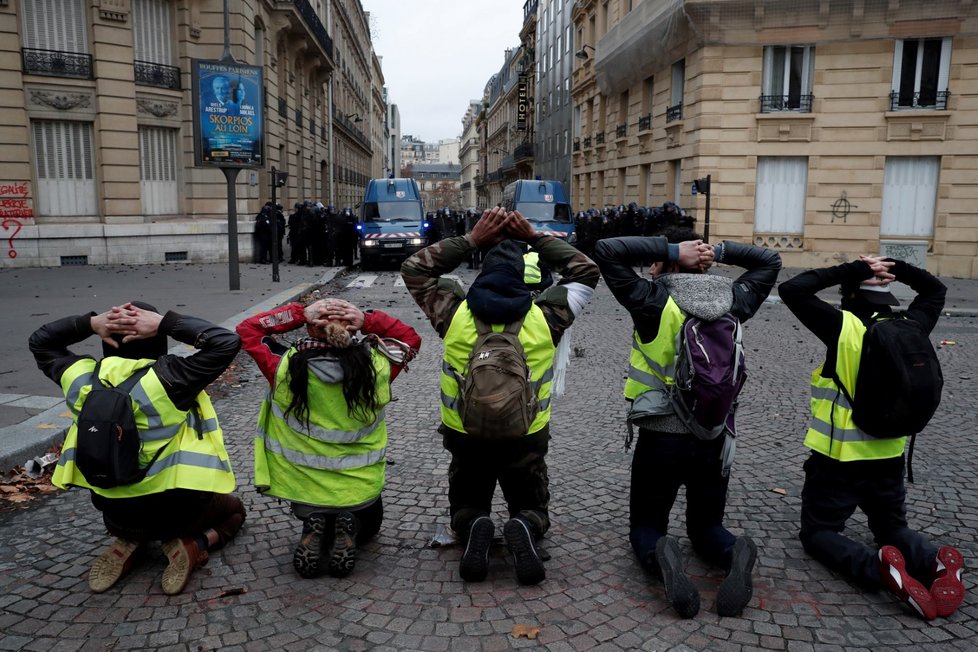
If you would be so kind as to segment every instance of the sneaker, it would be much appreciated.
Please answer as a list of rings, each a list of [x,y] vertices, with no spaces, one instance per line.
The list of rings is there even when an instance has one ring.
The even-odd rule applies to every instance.
[[[545,579],[545,568],[535,546],[532,534],[527,523],[520,519],[516,518],[509,520],[504,527],[504,536],[508,549],[513,556],[518,582],[524,585],[535,585]]]
[[[302,534],[293,556],[293,565],[299,575],[304,578],[314,578],[319,574],[322,542],[322,537],[325,530],[326,518],[320,514],[314,514],[305,519],[303,523]]]
[[[930,593],[936,605],[937,616],[944,617],[950,616],[961,604],[964,598],[965,590],[962,579],[964,564],[963,556],[958,550],[950,546],[942,546],[938,552],[933,567],[934,580],[930,589]]]
[[[163,544],[162,548],[169,562],[162,576],[162,587],[165,594],[174,595],[181,593],[185,588],[193,571],[207,563],[208,559],[208,554],[206,550],[201,550],[196,540],[188,538],[181,539],[177,538]]]
[[[679,544],[675,537],[663,536],[656,543],[655,555],[659,566],[667,598],[678,614],[683,618],[692,618],[697,614],[700,606],[700,597],[696,588],[685,574]]]
[[[94,560],[90,570],[88,579],[91,592],[100,593],[106,591],[132,569],[142,548],[141,544],[123,539],[117,538],[101,555]]]
[[[460,562],[459,573],[463,580],[469,582],[479,582],[485,580],[488,570],[489,551],[494,533],[494,524],[489,516],[480,516],[474,520],[470,526],[467,543]]]
[[[937,614],[937,606],[931,594],[922,584],[907,573],[905,560],[900,550],[893,546],[882,546],[879,552],[881,579],[884,587],[910,606],[922,617],[927,620],[933,620]]]
[[[752,572],[757,556],[757,547],[749,537],[737,537],[733,548],[731,565],[726,577],[721,584],[718,590],[716,600],[716,608],[718,615],[732,617],[739,616],[752,598]]]
[[[335,520],[333,544],[330,549],[327,569],[329,574],[334,577],[345,577],[353,571],[355,565],[356,547],[355,541],[356,529],[356,519],[350,512],[342,512],[337,515]]]

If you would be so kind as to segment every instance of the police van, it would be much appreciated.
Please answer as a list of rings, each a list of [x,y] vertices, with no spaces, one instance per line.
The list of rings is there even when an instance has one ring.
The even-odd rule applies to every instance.
[[[357,224],[361,268],[367,269],[378,264],[383,260],[401,260],[425,247],[427,243],[427,229],[420,192],[416,180],[407,178],[370,179],[366,187]]]
[[[506,209],[519,211],[537,232],[562,238],[572,244],[576,242],[573,215],[567,194],[561,182],[554,180],[518,180],[506,186],[503,192],[501,205]]]

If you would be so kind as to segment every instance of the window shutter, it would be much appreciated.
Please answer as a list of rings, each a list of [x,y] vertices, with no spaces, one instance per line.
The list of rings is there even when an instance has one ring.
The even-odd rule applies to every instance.
[[[39,49],[78,53],[87,53],[87,22],[85,8],[85,0],[30,0],[22,3],[23,13],[25,47]]]
[[[133,0],[134,55],[135,60],[167,65],[172,65],[171,25],[169,11],[170,3],[163,0]]]
[[[880,233],[883,236],[931,236],[933,231],[940,163],[940,157],[887,157],[885,165],[883,199]]]

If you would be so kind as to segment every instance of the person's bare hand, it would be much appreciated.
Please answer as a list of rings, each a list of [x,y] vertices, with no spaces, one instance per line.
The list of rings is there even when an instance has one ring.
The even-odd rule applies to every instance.
[[[123,344],[131,341],[155,337],[158,333],[158,329],[163,316],[156,312],[137,307],[129,302],[121,306],[112,308],[108,313],[108,327],[115,333],[124,333]]]
[[[348,331],[353,335],[362,328],[364,321],[364,316],[363,312],[350,302],[340,299],[331,299],[326,300],[324,319],[328,321],[337,321],[342,322]]]
[[[874,277],[864,282],[868,285],[874,285],[885,286],[896,279],[890,270],[894,266],[895,262],[891,260],[889,261],[877,256],[860,256],[860,260],[864,262],[869,266],[873,273]]]
[[[93,332],[105,343],[114,348],[118,348],[118,344],[112,336],[117,333],[125,335],[130,334],[128,328],[123,328],[119,322],[110,322],[110,315],[120,308],[114,307],[106,311],[90,318],[90,324]]]
[[[706,271],[714,263],[714,251],[711,245],[703,243],[703,240],[692,240],[679,243],[679,256],[677,260],[680,269],[691,271],[695,270],[700,271]]]
[[[486,210],[473,228],[469,235],[472,244],[480,249],[487,249],[505,239],[508,219],[506,210],[498,206],[491,209]]]
[[[508,214],[507,231],[512,238],[525,242],[528,242],[536,236],[536,233],[531,225],[519,211],[514,210]]]

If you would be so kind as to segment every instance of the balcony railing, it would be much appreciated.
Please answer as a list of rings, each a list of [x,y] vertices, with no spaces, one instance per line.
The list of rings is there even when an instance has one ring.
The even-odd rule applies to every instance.
[[[514,151],[514,160],[519,161],[525,159],[532,159],[534,156],[534,143],[523,143],[518,145]]]
[[[680,103],[678,104],[667,108],[666,113],[666,123],[682,119],[683,115],[682,109],[684,104]]]
[[[761,113],[791,111],[807,113],[812,111],[813,95],[764,95],[760,96],[760,109]]]
[[[523,19],[524,25],[530,16],[536,14],[539,0],[527,0],[524,4],[523,11],[524,17]]]
[[[333,47],[332,40],[327,31],[313,9],[308,0],[293,0],[294,5],[321,47],[332,60],[333,56]]]
[[[638,127],[639,131],[643,131],[651,129],[652,116],[650,112],[650,114],[643,116],[639,118]]]
[[[890,95],[890,110],[894,111],[910,109],[921,109],[946,110],[948,99],[950,95],[950,91],[927,92],[901,93],[897,91],[893,91]]]
[[[180,68],[156,63],[136,60],[134,63],[134,76],[136,84],[163,88],[175,90],[180,90]]]
[[[605,140],[605,133],[603,132],[598,132],[594,137],[595,144],[598,145],[604,144]]]
[[[583,147],[586,149],[590,148],[592,144],[592,138],[589,136],[584,138],[583,143]]]
[[[626,137],[627,133],[627,124],[621,124],[616,127],[616,138],[622,138]]]
[[[92,79],[92,57],[88,54],[29,48],[22,48],[22,68],[24,73],[31,74]]]

